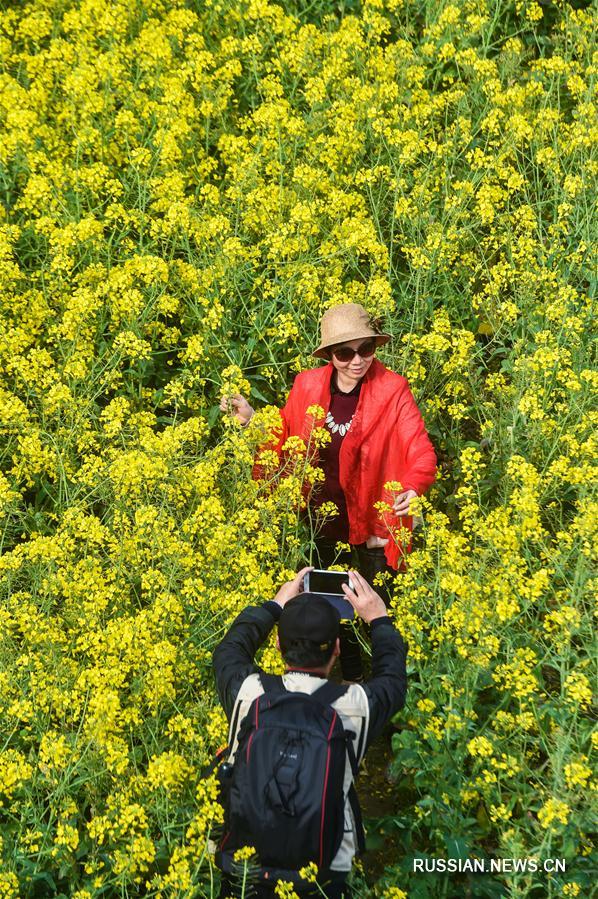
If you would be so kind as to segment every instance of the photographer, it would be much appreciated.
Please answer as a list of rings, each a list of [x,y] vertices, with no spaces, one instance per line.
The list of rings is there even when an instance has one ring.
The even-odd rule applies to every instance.
[[[340,836],[325,864],[320,864],[319,892],[309,893],[309,887],[294,877],[295,889],[301,896],[324,895],[332,899],[351,896],[347,881],[354,855],[359,850],[362,836],[359,810],[352,784],[357,765],[392,715],[404,705],[406,689],[406,646],[390,619],[383,600],[357,571],[351,571],[352,589],[345,584],[342,589],[359,618],[371,625],[372,655],[372,676],[366,683],[341,686],[327,681],[339,651],[339,613],[322,595],[303,592],[303,578],[310,568],[305,568],[292,580],[283,585],[273,599],[258,607],[249,606],[239,614],[214,652],[213,661],[218,694],[230,723],[228,768],[233,771],[251,761],[250,749],[255,732],[242,745],[254,716],[257,724],[260,697],[268,696],[267,709],[272,705],[283,708],[276,695],[263,687],[276,680],[254,664],[255,654],[278,621],[278,644],[287,668],[281,680],[280,692],[301,702],[300,694],[318,694],[332,699],[328,707],[343,724],[346,745],[343,749],[344,776],[338,796],[341,819]],[[245,781],[244,793],[251,793],[252,779],[265,777],[265,787],[258,786],[256,802],[264,802],[274,780],[277,791],[284,792],[288,781],[293,783],[292,799],[300,807],[302,791],[308,791],[317,779],[317,766],[309,757],[309,736],[295,733],[293,746],[303,744],[296,752],[279,751],[276,755],[297,759],[296,770],[270,776],[268,759],[256,758],[256,773]],[[267,865],[258,852],[262,868],[256,896],[274,896],[272,885],[282,872],[288,880],[297,870],[289,870],[289,846],[296,846],[305,836],[295,822],[302,816],[295,817],[288,813],[262,843],[268,847]],[[225,835],[217,858],[224,871],[229,874],[237,843],[258,847],[273,813],[271,807],[257,810],[252,833]],[[231,895],[230,881],[225,876],[221,896]],[[260,744],[258,737],[253,744],[253,758]],[[295,722],[286,720],[287,731],[291,731]],[[317,705],[320,712],[326,712],[323,705]],[[324,786],[328,782],[328,766]],[[320,836],[320,846],[326,834]]]

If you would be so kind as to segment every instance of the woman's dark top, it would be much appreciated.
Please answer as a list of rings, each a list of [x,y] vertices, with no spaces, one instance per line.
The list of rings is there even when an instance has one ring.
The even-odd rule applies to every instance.
[[[331,382],[331,401],[325,424],[331,436],[331,442],[321,448],[319,464],[325,475],[325,481],[321,486],[314,504],[316,508],[325,502],[334,502],[338,509],[338,514],[326,521],[318,531],[317,538],[347,542],[349,534],[349,524],[345,496],[339,481],[339,451],[358,403],[362,383],[361,379],[350,392],[344,393],[337,387],[336,372],[334,372]]]

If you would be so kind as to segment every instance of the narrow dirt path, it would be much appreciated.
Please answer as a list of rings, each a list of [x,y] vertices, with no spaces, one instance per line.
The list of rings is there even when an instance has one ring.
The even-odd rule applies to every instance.
[[[385,731],[370,748],[366,757],[366,770],[361,772],[356,782],[356,786],[366,830],[366,852],[362,859],[367,881],[371,886],[382,875],[386,866],[395,863],[400,857],[401,848],[396,829],[388,826],[388,819],[401,813],[400,799],[396,786],[387,780],[387,769],[393,757],[391,742],[392,732]]]

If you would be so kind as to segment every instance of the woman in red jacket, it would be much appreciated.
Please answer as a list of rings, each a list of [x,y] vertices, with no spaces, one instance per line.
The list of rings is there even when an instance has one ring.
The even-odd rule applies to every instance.
[[[350,564],[350,554],[336,554],[336,542],[349,543],[356,552],[359,570],[371,583],[377,572],[397,572],[402,554],[409,549],[396,536],[399,529],[413,527],[408,505],[413,498],[424,493],[435,479],[436,457],[417,406],[405,378],[387,368],[375,358],[376,348],[388,342],[390,336],[374,330],[367,312],[360,305],[350,303],[328,309],[321,319],[321,343],[312,355],[329,360],[327,365],[302,372],[297,376],[281,414],[282,428],[279,451],[288,437],[296,435],[308,441],[315,421],[306,411],[315,404],[323,408],[325,419],[320,423],[330,431],[331,442],[319,450],[319,464],[325,475],[324,485],[312,501],[312,509],[328,501],[334,502],[340,514],[327,520],[314,538],[320,565],[325,568],[334,562]],[[360,680],[361,664],[357,640],[347,642],[350,629],[341,640],[341,665],[344,680]],[[246,425],[255,411],[243,397],[236,395],[221,401],[223,411],[230,408],[241,424]],[[376,507],[380,500],[386,504],[384,511]]]

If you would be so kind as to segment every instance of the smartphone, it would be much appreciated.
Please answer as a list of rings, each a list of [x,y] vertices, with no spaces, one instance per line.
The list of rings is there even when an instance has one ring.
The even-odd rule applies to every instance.
[[[342,588],[343,583],[352,588],[352,583],[348,574],[344,572],[314,569],[306,574],[304,578],[304,591],[320,594],[331,603],[338,611],[342,619],[354,619],[355,611],[351,603],[347,600]]]
[[[336,595],[346,597],[342,588],[342,584],[346,584],[352,589],[352,584],[348,573],[338,571],[313,569],[305,574],[304,581],[304,588],[306,592]]]

